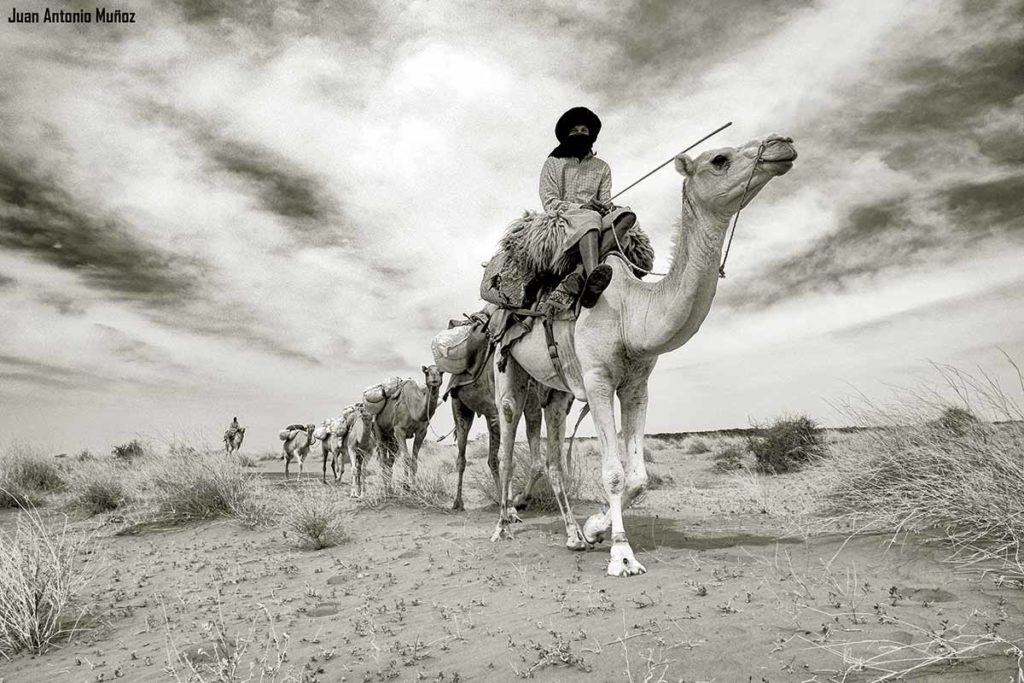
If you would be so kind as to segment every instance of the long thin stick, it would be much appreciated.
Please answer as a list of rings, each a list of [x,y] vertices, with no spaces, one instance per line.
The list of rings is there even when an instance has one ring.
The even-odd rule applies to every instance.
[[[622,190],[621,190],[610,198],[612,200],[619,196],[644,180],[648,177],[656,172],[666,165],[675,160],[678,156],[687,152],[695,147],[733,124],[730,121],[720,127],[702,138],[685,149],[670,158]]]

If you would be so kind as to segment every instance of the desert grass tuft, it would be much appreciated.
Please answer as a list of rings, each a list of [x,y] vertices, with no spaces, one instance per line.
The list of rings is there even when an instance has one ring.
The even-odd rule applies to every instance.
[[[364,471],[365,483],[363,496],[359,500],[360,504],[371,509],[379,509],[392,505],[450,513],[456,484],[453,463],[442,450],[426,443],[419,453],[417,473],[414,481],[406,481],[406,468],[396,460],[390,490],[386,490],[384,483],[386,477],[378,459],[374,458],[366,465],[375,464],[377,472],[371,472],[368,466]]]
[[[343,509],[337,496],[317,490],[316,492],[303,491],[295,495],[286,503],[284,519],[286,528],[295,536],[299,545],[317,550],[336,546],[346,541],[347,537],[344,531],[344,516]]]
[[[1024,580],[1024,413],[999,385],[984,375],[975,377],[948,366],[937,366],[947,385],[954,388],[972,415],[985,413],[995,416],[998,422],[966,421],[951,430],[940,423],[948,405],[935,392],[916,390],[904,393],[896,407],[859,406],[851,411],[861,420],[878,426],[860,433],[827,468],[832,480],[830,498],[836,513],[861,517],[874,527],[907,531],[940,530],[955,544],[954,560],[967,563],[996,560],[1014,579]]]
[[[60,524],[49,525],[34,509],[25,509],[19,514],[13,531],[0,531],[0,653],[6,656],[23,651],[40,654],[78,630],[85,608],[76,603],[77,596],[93,575],[79,566],[78,557],[91,543],[91,535],[76,533],[69,527],[66,516]]]
[[[109,461],[105,462],[93,462],[84,462],[69,474],[69,486],[71,493],[70,506],[90,515],[100,514],[125,507],[135,499],[131,481],[122,468]]]
[[[778,474],[798,470],[824,456],[827,449],[824,432],[813,420],[806,416],[780,417],[763,429],[762,435],[748,437],[748,447],[755,457],[755,467],[759,472],[767,474]]]
[[[173,526],[194,521],[226,517],[233,517],[245,526],[252,527],[267,525],[274,521],[274,511],[268,502],[264,486],[256,474],[244,471],[236,462],[216,457],[183,458],[169,455],[149,455],[141,461],[138,476],[145,480],[149,489],[148,505],[139,510],[133,523],[126,531],[136,531],[153,526]]]
[[[712,471],[719,473],[723,473],[737,471],[743,469],[746,465],[747,461],[750,456],[750,452],[743,446],[733,443],[725,443],[714,451],[712,455]]]
[[[146,454],[146,449],[138,439],[133,439],[123,444],[114,446],[112,450],[112,455],[119,460],[128,461]]]
[[[683,449],[684,454],[691,455],[697,455],[709,452],[711,448],[706,440],[701,437],[692,437],[687,440]]]
[[[22,444],[15,443],[5,447],[0,458],[0,506],[5,508],[35,506],[41,504],[48,494],[63,491],[67,485],[65,474],[53,459],[35,451]]]

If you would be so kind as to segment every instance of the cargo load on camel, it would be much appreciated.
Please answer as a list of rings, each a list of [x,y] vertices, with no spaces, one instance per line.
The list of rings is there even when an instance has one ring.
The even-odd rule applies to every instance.
[[[397,397],[405,384],[414,381],[410,378],[404,378],[397,376],[388,377],[384,382],[366,388],[363,393],[363,401],[364,409],[373,416],[379,415],[384,409],[388,401]]]
[[[508,226],[493,258],[485,264],[484,273],[480,288],[480,298],[504,308],[529,308],[545,292],[571,273],[578,266],[579,258],[571,249],[567,250],[564,246],[571,236],[571,225],[560,209],[548,212],[526,212]],[[637,277],[642,277],[653,267],[654,253],[649,238],[639,225],[634,223],[617,243],[613,242],[601,256],[621,250],[627,261],[635,265],[634,272]]]

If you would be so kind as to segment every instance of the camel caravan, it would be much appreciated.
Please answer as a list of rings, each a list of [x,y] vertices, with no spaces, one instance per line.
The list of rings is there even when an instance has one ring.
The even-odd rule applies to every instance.
[[[649,379],[659,356],[679,348],[696,334],[709,312],[724,268],[723,250],[730,224],[771,179],[789,172],[797,156],[792,139],[774,134],[734,147],[719,147],[692,157],[683,152],[669,160],[682,177],[680,220],[674,231],[671,267],[657,282],[645,281],[654,264],[654,252],[632,209],[612,203],[610,168],[592,152],[602,124],[592,111],[579,106],[564,113],[554,129],[559,144],[544,161],[540,179],[541,211],[528,211],[508,226],[493,257],[485,264],[479,295],[487,304],[482,310],[453,321],[431,341],[434,364],[422,367],[423,385],[410,378],[392,377],[365,390],[361,401],[346,407],[339,416],[318,426],[293,424],[280,432],[287,479],[289,464],[298,463],[298,478],[313,442],[321,442],[324,484],[329,460],[336,483],[341,480],[346,456],[353,470],[350,496],[361,496],[363,462],[375,450],[388,490],[397,464],[403,465],[405,484],[415,481],[418,455],[437,404],[449,399],[455,426],[458,482],[452,507],[463,511],[463,483],[468,435],[477,415],[485,419],[489,441],[488,464],[500,504],[492,541],[509,539],[533,485],[545,472],[561,512],[568,549],[579,551],[610,540],[608,574],[623,577],[645,573],[628,541],[622,515],[648,484],[643,448]],[[601,454],[601,478],[608,504],[579,524],[563,482],[566,460],[562,452],[569,409],[576,400],[591,414]],[[523,417],[534,468],[525,490],[512,495],[513,451],[518,425]],[[228,452],[240,446],[243,433],[237,429],[224,441]],[[541,467],[541,424],[547,444]],[[615,423],[616,397],[622,424]],[[448,384],[442,396],[443,374],[448,374]],[[626,449],[619,452],[619,429]]]

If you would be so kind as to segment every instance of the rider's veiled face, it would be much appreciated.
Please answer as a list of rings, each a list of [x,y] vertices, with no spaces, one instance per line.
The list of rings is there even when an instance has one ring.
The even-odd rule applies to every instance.
[[[581,124],[573,127],[569,132],[569,136],[582,135],[589,136],[590,132],[588,126]]]

